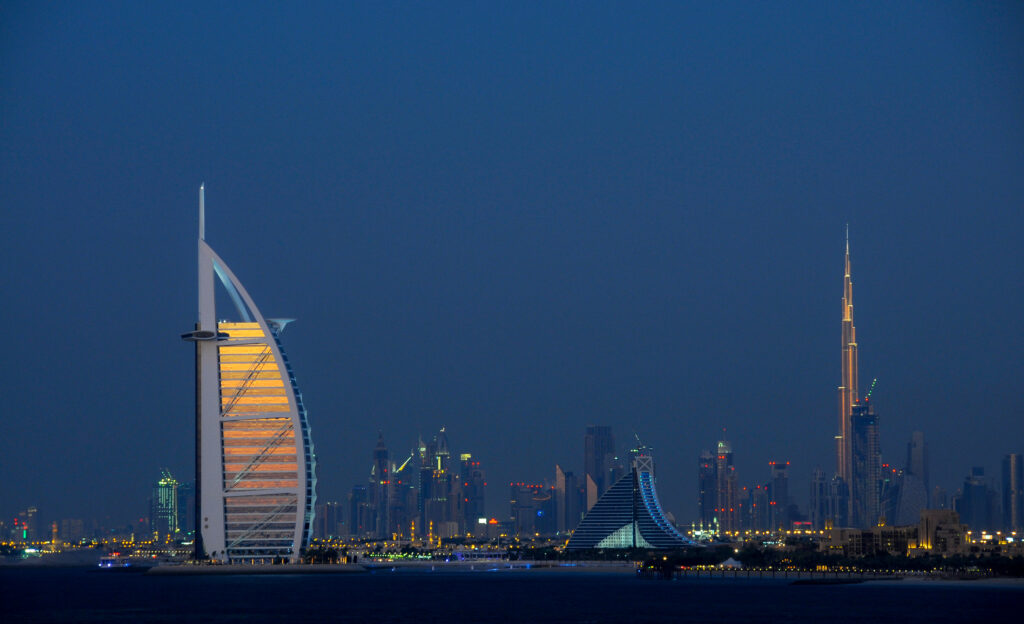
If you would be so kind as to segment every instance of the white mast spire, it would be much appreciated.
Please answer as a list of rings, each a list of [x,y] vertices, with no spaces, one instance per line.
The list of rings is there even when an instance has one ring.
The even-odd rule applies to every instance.
[[[205,218],[204,195],[204,188],[205,184],[202,182],[199,190],[199,240],[205,240]]]

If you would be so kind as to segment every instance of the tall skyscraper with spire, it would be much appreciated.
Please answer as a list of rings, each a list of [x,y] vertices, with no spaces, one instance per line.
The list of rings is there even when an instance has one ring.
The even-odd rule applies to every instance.
[[[196,347],[196,513],[195,558],[209,558],[226,563],[269,563],[283,559],[296,563],[310,542],[316,499],[315,457],[302,396],[281,342],[282,331],[292,319],[265,318],[237,277],[205,240],[204,185],[199,189],[198,292],[198,320],[194,330],[181,336]],[[215,284],[218,280],[235,307],[218,306]],[[233,313],[236,320],[225,320]]]
[[[846,506],[847,518],[854,527],[874,527],[882,516],[881,501],[881,458],[878,427],[879,419],[870,402],[871,391],[862,399],[858,393],[858,347],[853,316],[853,304],[849,236],[847,227],[844,269],[844,287],[842,301],[842,337],[841,384],[839,388],[839,430],[836,436],[837,448],[837,464],[836,477],[849,493]],[[832,507],[837,510],[841,504],[836,500]]]
[[[853,471],[852,436],[852,417],[853,405],[858,401],[858,367],[856,333],[853,318],[853,305],[849,238],[847,229],[845,257],[844,286],[842,301],[842,371],[841,384],[838,389],[839,393],[839,409],[838,432],[836,436],[837,448],[837,475],[847,483],[851,480]]]

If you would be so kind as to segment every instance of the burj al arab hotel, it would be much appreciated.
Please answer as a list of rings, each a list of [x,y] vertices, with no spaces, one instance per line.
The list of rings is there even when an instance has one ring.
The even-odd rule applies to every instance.
[[[279,337],[290,319],[265,319],[236,275],[205,241],[204,187],[200,187],[200,209],[198,249],[198,321],[194,330],[182,335],[183,340],[194,342],[196,351],[196,557],[228,563],[270,563],[276,560],[297,562],[310,541],[316,492],[315,460],[305,408]],[[216,283],[220,283],[233,305],[218,311]]]

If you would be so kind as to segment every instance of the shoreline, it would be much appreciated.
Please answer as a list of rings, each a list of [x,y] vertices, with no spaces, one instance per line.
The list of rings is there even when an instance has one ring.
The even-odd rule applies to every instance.
[[[637,574],[636,563],[620,561],[576,561],[572,562],[513,560],[432,561],[427,560],[373,561],[366,559],[357,564],[292,564],[270,565],[161,563],[149,566],[150,561],[140,561],[130,567],[101,569],[90,563],[54,560],[44,562],[37,559],[30,562],[0,562],[0,571],[13,570],[72,569],[92,570],[100,574],[132,573],[159,576],[257,575],[396,574],[453,573],[457,574],[488,573],[512,576],[533,573],[543,573],[561,576],[588,574],[626,576],[647,580],[669,580],[657,574]],[[966,587],[971,586],[1017,590],[1024,590],[1024,577],[926,575],[904,574],[878,575],[872,574],[796,571],[770,573],[760,570],[675,570],[671,582],[724,584],[773,583],[806,586],[843,585],[910,587]]]
[[[369,572],[366,568],[358,564],[292,564],[270,565],[246,565],[172,564],[152,566],[144,572],[148,575],[166,575],[170,576],[193,575],[267,575],[271,574],[284,575],[315,574],[356,574]]]

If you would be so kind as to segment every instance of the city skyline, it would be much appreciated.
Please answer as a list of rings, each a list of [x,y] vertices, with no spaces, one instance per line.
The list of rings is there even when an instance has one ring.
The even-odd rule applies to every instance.
[[[857,347],[853,322],[852,289],[849,232],[849,224],[845,224],[846,241],[845,246],[842,306],[843,312],[841,321],[842,331],[843,356],[841,360],[840,373],[842,383],[839,388],[841,411],[848,407],[851,415],[856,420],[855,415],[859,407],[865,415],[870,405],[858,397],[857,390]],[[585,496],[585,508],[591,507],[608,486],[603,487],[586,478],[590,476],[587,467],[592,464],[602,466],[605,472],[615,467],[616,462],[621,463],[621,459],[626,451],[626,447],[620,448],[616,447],[614,442],[615,436],[613,430],[622,426],[608,425],[587,425],[584,440],[584,458],[580,465],[584,468],[581,472],[584,477],[583,486],[583,492]],[[864,512],[859,512],[854,509],[854,502],[855,496],[851,493],[848,497],[847,501],[850,505],[847,518],[855,518],[859,520],[850,522],[851,526],[865,525],[870,526],[864,522]],[[736,516],[735,520],[727,521],[721,526],[723,530],[738,530],[742,525],[739,516],[739,504],[733,512]],[[685,525],[691,522],[702,522],[703,516],[698,503],[696,511],[689,520],[677,518],[681,525]],[[721,458],[723,445],[725,445],[729,466],[732,466],[732,452],[727,441],[719,441],[718,446],[718,454]],[[1005,461],[1003,454],[989,459],[991,464],[993,461],[996,465],[990,468],[990,473],[995,476],[1001,461]],[[791,498],[802,507],[812,503],[805,497],[798,494]],[[842,468],[842,444],[837,444],[837,451],[835,455],[838,467]],[[744,480],[754,482],[761,480],[762,475],[756,474],[743,474]],[[949,495],[954,492],[960,477],[956,477],[949,485]],[[241,301],[240,296],[229,292],[232,303],[238,306]],[[536,467],[531,467],[524,470],[520,469],[519,472],[526,473],[544,472],[543,468],[538,471]],[[881,500],[875,500],[873,509],[876,515],[880,514]],[[335,482],[331,490],[346,490],[345,486]],[[968,466],[964,466],[961,473],[969,473],[977,469]],[[734,473],[731,488],[738,489],[739,484]],[[499,510],[483,514],[487,516],[496,515],[502,516],[499,503]],[[225,323],[221,320],[218,324],[231,328],[239,323]],[[383,443],[383,430],[379,430],[378,435],[378,445]],[[908,446],[908,469],[911,464],[909,446],[913,444],[913,435]],[[572,462],[565,462],[564,458],[556,462],[555,467],[564,462],[567,466],[573,466]],[[228,271],[225,266],[219,272],[215,270],[211,273],[219,276],[221,272]],[[200,228],[201,237],[206,224],[201,219]],[[1001,482],[992,481],[992,485],[1002,488]],[[423,450],[422,434],[420,434],[420,454]],[[971,462],[971,466],[986,463],[976,461]],[[597,454],[600,458],[595,457],[594,448],[601,449]],[[737,498],[729,499],[738,501],[739,494],[729,494]],[[720,513],[724,508],[715,508],[714,513]],[[275,323],[280,321],[272,318],[268,323]],[[546,482],[550,481],[546,476],[539,481]],[[716,500],[716,505],[722,505],[722,499]],[[842,437],[838,435],[834,437],[838,443]],[[444,427],[441,427],[441,436],[445,435]],[[232,275],[221,279],[235,279]],[[891,457],[899,457],[898,453],[892,453]],[[71,513],[72,516],[82,516],[83,514]],[[787,450],[781,450],[783,454],[791,453]],[[840,420],[840,427],[844,426],[842,418]],[[375,531],[384,535],[380,528]],[[285,324],[293,319],[284,319]],[[921,432],[915,431],[914,436],[919,435]],[[201,198],[204,190],[200,189]],[[335,500],[343,497],[334,496]],[[899,444],[892,444],[889,446],[899,446]],[[443,444],[447,445],[446,437]],[[1010,451],[1010,456],[1016,456]],[[874,451],[880,455],[881,451]],[[247,306],[246,302],[240,305]],[[243,297],[248,297],[247,292]],[[869,408],[874,408],[872,403]],[[595,438],[600,441],[595,443]],[[884,513],[879,516],[884,518]],[[240,283],[236,287],[241,288]],[[874,476],[875,480],[880,476]],[[745,491],[744,496],[749,495]],[[742,489],[747,490],[744,485]],[[845,402],[844,398],[849,398]],[[636,435],[636,431],[631,432]],[[307,535],[311,534],[307,530]],[[877,432],[873,435],[878,436]],[[877,448],[878,442],[875,442]]]
[[[9,346],[2,364],[8,434],[0,442],[0,514],[36,508],[47,517],[141,518],[160,467],[186,483],[192,474],[193,354],[176,339],[195,315],[193,283],[182,270],[193,256],[195,187],[206,180],[210,232],[235,232],[218,245],[268,314],[298,317],[286,336],[315,429],[323,500],[336,500],[366,478],[379,430],[396,455],[444,425],[454,446],[480,459],[492,484],[542,481],[555,470],[584,475],[581,437],[587,425],[607,425],[618,444],[637,434],[656,449],[661,505],[679,519],[697,516],[694,460],[727,429],[740,483],[764,483],[772,460],[788,460],[790,495],[804,504],[815,465],[831,474],[835,460],[838,310],[845,224],[849,223],[855,275],[859,367],[875,379],[882,458],[901,468],[907,440],[922,430],[931,460],[930,482],[952,494],[978,466],[998,482],[1003,455],[1021,452],[1024,337],[1014,330],[1022,303],[1024,210],[1024,60],[1021,7],[811,6],[792,11],[766,7],[595,7],[584,17],[568,6],[472,7],[456,14],[413,7],[278,8],[240,18],[234,10],[188,3],[166,8],[127,5],[5,6],[0,24],[0,148],[5,227],[0,229]]]

